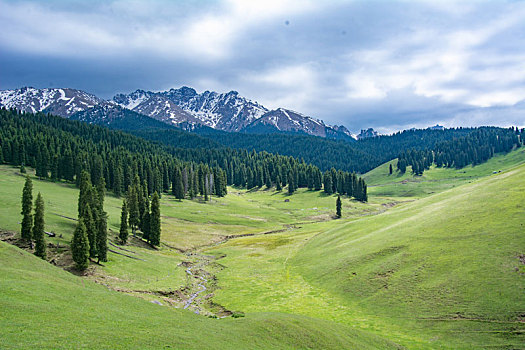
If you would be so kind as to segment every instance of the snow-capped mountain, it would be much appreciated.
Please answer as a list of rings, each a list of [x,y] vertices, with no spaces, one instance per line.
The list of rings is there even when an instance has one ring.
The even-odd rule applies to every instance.
[[[334,125],[329,127],[339,133],[341,133],[352,138],[356,140],[357,138],[357,136],[351,133],[345,126],[341,125]]]
[[[191,114],[183,110],[177,105],[166,97],[162,95],[154,94],[140,103],[135,107],[131,109],[136,112],[153,118],[168,123],[178,125],[185,122],[191,124],[200,124],[203,122]]]
[[[358,133],[357,139],[363,139],[367,138],[380,136],[379,133],[372,128],[367,128],[369,129],[362,129],[360,133],[359,135]]]
[[[83,121],[92,124],[102,125],[117,129],[126,130],[139,130],[149,128],[163,129],[173,127],[163,122],[120,106],[111,102],[105,101],[92,108],[82,111],[76,113],[69,118],[70,119]]]
[[[30,87],[25,87],[14,90],[4,90],[0,91],[0,105],[9,108],[14,108],[21,111],[34,113],[39,112],[45,112],[66,117],[70,116],[77,112],[91,108],[104,101],[93,95],[80,90],[65,88],[55,88],[37,89]]]
[[[278,132],[299,133],[335,139],[350,139],[353,135],[343,126],[330,126],[315,118],[282,108],[270,111],[260,104],[240,96],[238,92],[219,93],[211,91],[199,93],[192,88],[184,86],[178,89],[156,92],[137,90],[129,94],[117,94],[109,102],[81,90],[56,88],[40,89],[26,87],[21,89],[0,91],[0,107],[13,108],[27,112],[46,112],[61,116],[114,127],[118,125],[125,127],[127,122],[133,129],[142,125],[153,126],[145,117],[189,131],[202,127],[210,127],[214,129],[231,132],[270,133]]]
[[[248,132],[263,133],[274,131],[301,133],[302,132],[317,136],[326,136],[326,126],[323,122],[307,116],[305,116],[295,111],[279,108],[268,112],[261,117],[255,120],[247,126],[244,130]]]
[[[149,91],[138,90],[128,95],[119,94],[112,98],[114,102],[124,107],[146,115],[177,124],[184,122],[195,123],[200,123],[213,128],[226,131],[239,131],[254,120],[259,118],[268,111],[264,106],[240,96],[235,90],[227,93],[221,93],[206,91],[200,94],[190,87],[182,87],[178,89],[171,89],[167,91],[154,93]],[[180,108],[177,110],[172,104],[171,107],[168,101]]]
[[[270,111],[246,126],[242,131],[250,133],[271,133],[278,132],[301,133],[327,138],[336,139],[347,139],[352,137],[350,132],[344,126],[332,127],[327,125],[321,120],[290,110],[282,108]]]

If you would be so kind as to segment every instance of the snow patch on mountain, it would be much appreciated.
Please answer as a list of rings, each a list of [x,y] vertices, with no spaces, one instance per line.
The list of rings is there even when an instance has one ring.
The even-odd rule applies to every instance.
[[[21,111],[34,113],[39,112],[46,112],[56,114],[61,116],[68,117],[75,113],[92,107],[104,101],[93,95],[80,90],[72,89],[53,88],[39,89],[29,87],[25,87],[14,90],[6,90],[0,91],[0,106],[7,108],[14,108]]]

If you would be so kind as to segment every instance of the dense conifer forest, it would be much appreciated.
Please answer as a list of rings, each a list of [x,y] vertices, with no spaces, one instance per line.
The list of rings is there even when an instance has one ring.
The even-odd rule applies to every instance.
[[[442,130],[424,129],[407,130],[388,135],[364,139],[353,142],[338,140],[332,140],[313,136],[281,133],[261,135],[257,134],[229,133],[204,127],[193,130],[198,134],[184,132],[172,129],[151,129],[131,132],[144,138],[175,147],[184,148],[192,148],[199,147],[219,149],[229,148],[260,152],[265,151],[270,153],[290,156],[301,159],[316,166],[323,172],[333,168],[351,172],[364,173],[384,163],[401,155],[407,150],[422,151],[432,150],[439,144],[466,136],[479,129],[477,128],[454,128]]]
[[[201,196],[207,200],[211,195],[226,196],[226,185],[233,185],[243,188],[275,187],[279,189],[287,185],[290,195],[298,188],[320,189],[329,182],[329,187],[325,187],[325,192],[345,194],[366,202],[366,183],[354,174],[333,169],[323,175],[318,167],[289,156],[275,155],[270,153],[224,148],[183,148],[147,141],[142,138],[125,133],[41,113],[32,114],[3,109],[0,112],[0,139],[1,145],[0,162],[20,166],[30,166],[35,168],[37,177],[55,180],[75,181],[80,186],[81,174],[84,170],[94,182],[103,179],[107,190],[111,190],[118,196],[125,194],[135,178],[147,194],[171,192],[179,199]]]
[[[491,158],[494,154],[511,151],[515,147],[519,147],[523,144],[525,133],[524,129],[511,128],[507,129],[492,127],[484,127],[473,130],[464,136],[436,144],[433,149],[422,150],[412,149],[400,153],[397,165],[398,170],[404,173],[408,165],[412,166],[412,172],[416,175],[422,175],[431,165],[435,163],[437,167],[453,167],[459,169],[469,165],[476,165],[484,162]]]

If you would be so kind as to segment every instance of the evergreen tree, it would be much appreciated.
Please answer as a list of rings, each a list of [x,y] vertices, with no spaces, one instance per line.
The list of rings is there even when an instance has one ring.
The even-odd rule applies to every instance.
[[[45,260],[46,258],[46,250],[44,226],[44,202],[39,191],[35,204],[35,210],[34,223],[32,232],[32,236],[35,242],[35,255]]]
[[[160,245],[161,226],[160,215],[160,204],[158,194],[155,192],[152,197],[151,207],[150,224],[150,240],[151,244],[156,246]]]
[[[144,212],[143,218],[142,220],[143,224],[142,233],[142,238],[148,242],[151,242],[151,223],[150,221],[151,215],[148,208],[148,211]]]
[[[176,199],[181,200],[184,198],[184,188],[183,181],[180,169],[178,168],[177,168],[174,173],[172,189],[174,195]]]
[[[97,234],[96,238],[97,252],[98,262],[103,262],[107,261],[107,249],[108,251],[107,242],[107,212],[102,211],[99,216],[97,228]]]
[[[128,218],[127,207],[126,202],[127,201],[123,200],[120,225],[119,237],[123,245],[127,243],[128,235],[128,228],[127,224]]]
[[[393,168],[391,163],[389,166],[389,173],[391,176],[393,172]]]
[[[27,174],[25,184],[23,189],[22,200],[22,209],[21,214],[23,215],[21,227],[21,235],[22,239],[31,242],[33,220],[32,217],[32,202],[33,198],[32,193],[32,182],[29,176]]]
[[[96,220],[93,215],[94,211],[89,204],[86,204],[86,207],[84,208],[82,217],[87,235],[90,248],[89,255],[91,258],[95,258],[97,255],[97,247],[96,243],[97,237],[97,225]]]
[[[281,179],[280,179],[279,175],[277,175],[276,180],[276,191],[281,191],[282,189],[281,183]]]
[[[328,194],[333,194],[332,175],[330,171],[326,171],[323,179],[324,192]]]
[[[401,158],[400,158],[397,163],[397,167],[399,171],[403,174],[406,172],[406,163],[405,159]]]
[[[291,195],[295,192],[296,188],[296,184],[294,175],[292,171],[290,171],[288,175],[288,194]]]
[[[113,189],[115,196],[120,197],[120,196],[122,193],[122,189],[123,177],[122,172],[120,166],[117,166],[115,170],[114,176]]]
[[[265,185],[268,189],[272,187],[272,184],[270,176],[267,170],[266,173],[265,178],[266,182],[265,180]]]
[[[336,216],[337,218],[341,218],[342,214],[341,216],[341,209],[342,205],[340,196],[339,194],[336,202]]]
[[[136,190],[134,186],[130,186],[128,192],[128,196],[126,202],[127,202],[129,215],[128,222],[132,230],[132,232],[135,236],[135,232],[140,220],[139,215],[139,211],[137,195]]]
[[[97,183],[96,190],[97,210],[102,211],[103,211],[105,195],[105,191],[106,185],[104,177],[100,177]]]
[[[86,207],[91,201],[91,191],[92,185],[91,185],[89,173],[86,171],[82,171],[80,177],[80,186],[79,184],[80,189],[79,196],[78,207],[79,219],[82,215],[83,211]]]
[[[83,218],[80,218],[72,239],[71,245],[72,255],[78,269],[81,270],[85,270],[89,265],[89,243],[84,223]]]

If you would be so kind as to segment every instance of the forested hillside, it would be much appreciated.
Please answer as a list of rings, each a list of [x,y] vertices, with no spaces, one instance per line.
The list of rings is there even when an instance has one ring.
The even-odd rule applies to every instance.
[[[281,189],[286,185],[290,194],[302,187],[318,190],[322,188],[322,175],[319,168],[292,157],[271,154],[267,152],[249,152],[245,150],[198,148],[181,148],[147,141],[142,138],[125,133],[41,113],[31,114],[2,109],[0,113],[0,139],[1,143],[0,162],[15,165],[31,166],[37,170],[37,177],[79,182],[81,171],[86,170],[92,179],[105,178],[106,188],[118,195],[126,191],[137,175],[140,183],[146,183],[148,194],[172,191],[180,184],[183,189],[183,197],[197,194],[206,197],[212,195],[222,196],[226,194],[226,184],[246,188],[263,187]],[[344,176],[356,186],[339,186],[339,192],[366,201],[366,184],[350,173],[332,171],[324,176]],[[335,190],[336,178],[330,178],[331,191]]]
[[[506,129],[493,127],[483,127],[474,130],[464,136],[441,142],[435,145],[435,147],[425,150],[410,149],[401,153],[397,165],[398,170],[404,173],[408,165],[412,166],[412,172],[417,175],[421,175],[434,163],[439,167],[454,167],[458,169],[462,168],[468,165],[477,165],[486,161],[498,153],[511,151],[515,147],[519,147],[523,144],[524,138],[524,130],[519,130],[515,128]]]
[[[480,128],[454,128],[442,130],[423,129],[407,130],[389,135],[363,139],[354,142],[330,140],[323,138],[305,135],[275,134],[268,134],[262,135],[238,133],[229,133],[204,127],[195,129],[192,131],[202,137],[191,141],[187,135],[168,130],[144,130],[137,132],[138,135],[151,140],[156,140],[168,145],[183,147],[193,144],[197,140],[212,140],[211,146],[216,148],[221,146],[236,149],[263,151],[299,158],[318,167],[323,171],[333,168],[351,172],[365,173],[385,162],[396,158],[408,150],[424,151],[434,150],[438,144],[464,137]],[[506,129],[494,128],[503,132]],[[486,142],[481,139],[481,143]]]

